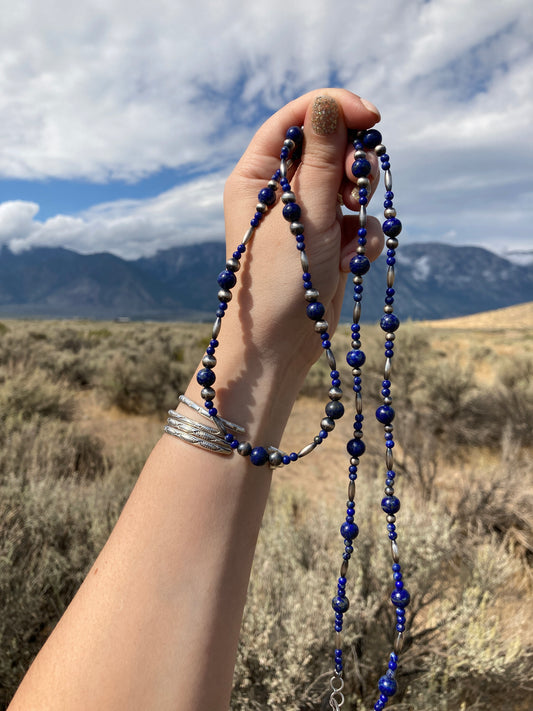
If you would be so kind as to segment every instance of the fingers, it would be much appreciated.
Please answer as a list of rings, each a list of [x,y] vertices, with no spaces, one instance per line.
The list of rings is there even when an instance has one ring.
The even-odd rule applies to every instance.
[[[340,261],[340,268],[342,272],[350,273],[350,260],[357,254],[358,239],[359,219],[357,215],[344,215],[341,220],[341,232],[342,230]],[[380,222],[376,217],[368,216],[366,225],[367,233],[366,255],[371,262],[376,259],[382,251],[384,243],[384,238]]]

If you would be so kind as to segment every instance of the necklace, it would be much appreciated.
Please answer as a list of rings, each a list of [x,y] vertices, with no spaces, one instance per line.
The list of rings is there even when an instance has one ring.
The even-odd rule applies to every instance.
[[[303,140],[303,130],[295,125],[288,129],[280,154],[280,166],[266,186],[259,192],[256,210],[246,234],[218,277],[218,307],[210,341],[197,376],[204,404],[203,408],[181,395],[180,401],[210,420],[214,427],[201,424],[172,410],[164,431],[189,443],[220,454],[228,455],[235,451],[256,466],[269,465],[273,468],[288,465],[309,454],[326,439],[344,413],[340,376],[332,349],[324,305],[319,300],[319,292],[313,285],[305,247],[304,226],[300,221],[301,211],[287,177],[288,167],[299,157]],[[274,446],[256,446],[236,438],[244,432],[243,428],[220,417],[214,403],[216,354],[219,335],[246,248],[257,228],[275,202],[278,187],[282,188],[283,217],[289,224],[300,258],[307,317],[313,322],[330,369],[331,387],[318,434],[297,452],[286,453]],[[366,153],[373,150],[379,158],[384,176],[385,191],[383,232],[386,238],[387,266],[384,314],[379,324],[385,335],[385,359],[381,392],[382,403],[376,411],[376,418],[384,427],[386,476],[381,508],[386,515],[386,528],[390,542],[394,588],[390,597],[396,616],[394,639],[386,671],[378,680],[379,696],[374,705],[375,711],[381,711],[397,690],[396,674],[406,626],[405,610],[411,599],[403,583],[395,521],[401,504],[395,492],[393,420],[396,413],[392,407],[391,380],[395,335],[400,323],[393,310],[396,250],[402,226],[394,208],[389,156],[378,130],[357,131],[354,142],[354,159],[352,171],[358,189],[359,223],[357,252],[350,263],[354,286],[353,295],[354,304],[351,331],[351,348],[345,358],[352,370],[355,411],[353,437],[346,444],[349,457],[346,515],[340,529],[344,547],[335,596],[332,600],[335,636],[334,669],[330,682],[329,706],[336,711],[344,704],[344,668],[342,644],[343,619],[350,606],[346,591],[349,562],[354,551],[353,543],[359,532],[355,519],[355,484],[361,457],[364,453],[363,429],[362,370],[366,357],[361,347],[361,316],[364,276],[371,267],[366,253],[367,219],[366,207],[369,196],[371,166]]]

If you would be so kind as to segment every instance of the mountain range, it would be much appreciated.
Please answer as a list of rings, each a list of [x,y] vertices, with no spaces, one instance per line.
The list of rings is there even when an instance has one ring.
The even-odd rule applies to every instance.
[[[211,320],[216,309],[217,277],[225,262],[225,248],[223,242],[208,242],[190,246],[175,247],[138,260],[126,260],[108,253],[84,255],[62,248],[39,247],[16,254],[4,246],[0,251],[0,317],[19,317],[115,319],[120,317],[149,320]],[[438,243],[404,244],[398,251],[395,288],[399,297],[394,311],[401,317],[415,320],[448,318],[501,308],[533,300],[533,265],[519,265],[480,247],[459,247]],[[363,321],[378,319],[382,313],[384,291],[385,257],[381,255],[364,279]],[[349,279],[341,320],[350,321],[353,304],[352,286]]]

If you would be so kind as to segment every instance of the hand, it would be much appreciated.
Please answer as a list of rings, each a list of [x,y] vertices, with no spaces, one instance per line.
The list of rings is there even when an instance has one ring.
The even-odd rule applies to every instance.
[[[226,238],[228,254],[232,253],[243,237],[254,214],[258,194],[279,166],[279,154],[287,128],[304,125],[304,143],[301,161],[289,177],[296,201],[302,209],[306,249],[314,287],[320,291],[319,299],[325,306],[330,336],[338,323],[351,256],[356,253],[358,217],[354,215],[343,216],[338,201],[339,193],[348,208],[357,209],[357,202],[351,194],[355,179],[352,175],[353,147],[348,141],[348,129],[370,128],[380,118],[359,97],[345,90],[329,89],[309,93],[290,103],[271,117],[258,131],[227,182],[225,192]],[[254,348],[262,362],[271,361],[283,366],[294,365],[296,370],[304,375],[321,353],[320,340],[306,314],[299,255],[288,223],[282,217],[278,191],[278,201],[264,217],[241,260],[242,268],[237,274],[238,282],[223,325],[224,332],[231,327],[232,337],[239,333],[244,347],[249,351]],[[378,256],[383,246],[383,237],[377,219],[368,218],[367,255],[371,260]],[[370,154],[372,191],[378,183],[379,168],[374,155]]]

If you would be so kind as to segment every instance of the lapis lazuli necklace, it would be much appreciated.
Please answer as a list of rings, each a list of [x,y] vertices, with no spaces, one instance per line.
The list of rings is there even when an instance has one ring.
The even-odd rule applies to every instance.
[[[219,276],[218,308],[211,339],[197,376],[205,408],[203,414],[214,422],[215,428],[204,426],[192,435],[186,425],[172,420],[168,431],[196,445],[223,454],[236,451],[257,466],[268,464],[272,467],[287,465],[309,454],[328,436],[344,413],[340,377],[331,345],[324,305],[319,301],[319,292],[313,287],[309,264],[305,249],[304,227],[300,220],[301,210],[287,178],[288,166],[298,158],[302,147],[303,131],[295,126],[288,129],[280,155],[280,166],[266,186],[259,192],[256,210],[245,236]],[[240,433],[243,429],[220,418],[214,404],[215,356],[221,324],[231,298],[231,290],[237,282],[236,274],[247,245],[269,209],[276,201],[276,191],[279,186],[282,190],[283,216],[288,223],[300,255],[306,312],[321,340],[330,369],[331,385],[319,433],[299,451],[288,454],[276,447],[252,446],[249,442],[239,441],[229,428]],[[350,264],[354,286],[351,348],[345,358],[352,369],[355,410],[353,438],[346,443],[349,456],[348,475],[349,479],[346,515],[340,529],[344,547],[335,596],[332,601],[335,636],[334,669],[330,682],[329,706],[338,711],[344,703],[344,667],[342,645],[343,620],[349,606],[346,590],[349,562],[354,552],[353,544],[359,532],[355,519],[355,484],[361,457],[365,450],[363,435],[362,367],[366,358],[361,346],[360,324],[364,276],[371,266],[366,254],[367,219],[366,206],[369,200],[371,167],[366,151],[374,151],[379,158],[384,176],[385,191],[383,232],[386,238],[387,266],[384,314],[379,323],[385,334],[385,360],[381,392],[382,403],[376,411],[376,418],[384,426],[385,454],[385,487],[381,507],[386,515],[386,527],[391,549],[393,588],[390,598],[396,614],[394,637],[386,671],[378,680],[379,696],[374,706],[375,711],[381,711],[397,690],[396,673],[406,627],[405,612],[411,598],[403,583],[396,529],[396,516],[401,504],[395,493],[393,420],[396,413],[392,407],[391,378],[395,333],[399,326],[399,319],[393,312],[396,250],[402,226],[394,208],[389,157],[379,131],[372,129],[356,133],[352,171],[358,191],[359,215],[358,248]]]

